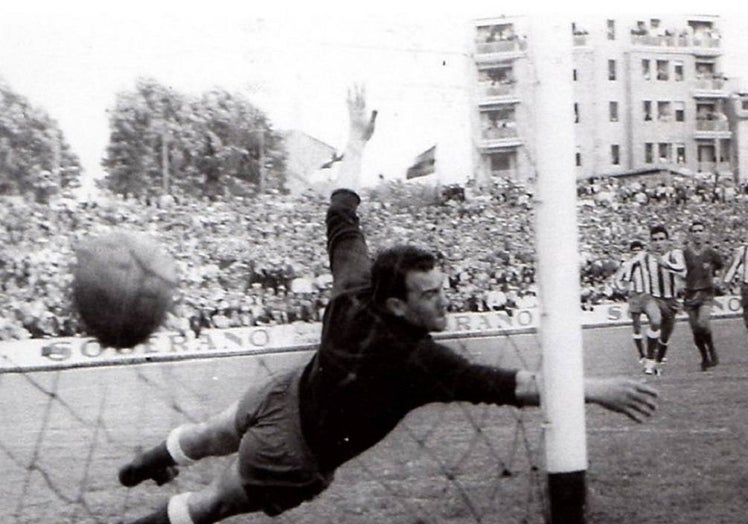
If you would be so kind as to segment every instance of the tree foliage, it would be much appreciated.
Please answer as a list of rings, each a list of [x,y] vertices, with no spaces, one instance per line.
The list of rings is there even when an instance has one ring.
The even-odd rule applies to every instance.
[[[78,157],[70,149],[58,124],[43,109],[34,106],[23,96],[15,92],[0,79],[0,194],[21,195],[34,195],[38,199],[43,199],[59,189],[74,188],[80,185],[81,166]]]
[[[133,91],[119,92],[110,115],[110,139],[103,165],[108,173],[105,185],[114,192],[142,196],[170,194],[214,197],[228,193],[241,194],[253,193],[259,189],[282,189],[284,183],[285,157],[281,136],[275,132],[266,116],[243,96],[217,88],[196,97],[184,95],[151,79],[139,79]]]

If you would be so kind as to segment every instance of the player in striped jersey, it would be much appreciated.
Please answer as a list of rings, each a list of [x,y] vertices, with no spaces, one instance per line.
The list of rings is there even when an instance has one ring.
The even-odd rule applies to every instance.
[[[659,311],[653,301],[650,302],[641,267],[640,254],[644,248],[644,244],[638,240],[633,240],[630,245],[630,250],[632,257],[624,262],[614,276],[614,285],[620,290],[628,294],[629,313],[631,317],[633,333],[632,337],[641,362],[643,363],[646,356],[644,351],[643,342],[641,317],[643,313],[647,316],[650,326],[648,333],[659,330]],[[649,302],[653,304],[648,310],[644,307]],[[648,335],[648,344],[652,343],[650,338]],[[653,338],[654,342],[656,345],[657,338]]]
[[[743,244],[735,249],[729,266],[722,280],[726,286],[730,286],[734,280],[738,280],[740,284],[741,305],[742,307],[744,324],[748,330],[748,244]]]
[[[683,250],[687,268],[686,277],[686,288],[683,304],[688,315],[694,341],[702,357],[701,368],[703,372],[718,364],[718,356],[713,341],[711,326],[711,310],[714,300],[715,293],[714,278],[723,267],[722,256],[707,243],[707,234],[705,224],[701,221],[695,220],[689,228],[689,245]]]
[[[659,333],[651,333],[652,336],[657,336],[656,350],[652,350],[648,347],[644,368],[645,374],[662,374],[662,363],[667,351],[669,340],[675,325],[675,316],[681,307],[677,297],[680,285],[680,280],[685,274],[685,262],[682,251],[678,249],[669,249],[670,245],[669,233],[664,225],[655,225],[650,228],[650,243],[648,252],[643,252],[641,263],[643,278],[649,288],[649,293],[656,304],[661,317]]]

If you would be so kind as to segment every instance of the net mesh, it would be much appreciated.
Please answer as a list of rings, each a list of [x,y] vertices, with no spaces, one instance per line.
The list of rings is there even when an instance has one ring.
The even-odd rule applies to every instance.
[[[13,522],[97,523],[131,519],[147,514],[175,493],[197,490],[211,482],[229,463],[230,457],[208,458],[182,470],[174,481],[158,488],[150,481],[128,490],[117,482],[117,470],[139,450],[158,444],[178,424],[202,421],[238,398],[250,383],[285,371],[309,358],[308,350],[290,353],[37,372],[0,374],[0,406],[4,419],[0,429],[0,454],[4,475],[0,497],[11,502],[6,516]],[[312,501],[275,518],[273,522],[314,523],[325,522],[378,523],[543,522],[545,504],[540,411],[453,402],[430,405],[410,413],[386,439],[339,469],[330,488]],[[502,366],[540,369],[540,353],[534,335],[444,340],[473,361]],[[260,514],[230,518],[227,522],[269,522],[271,518]]]

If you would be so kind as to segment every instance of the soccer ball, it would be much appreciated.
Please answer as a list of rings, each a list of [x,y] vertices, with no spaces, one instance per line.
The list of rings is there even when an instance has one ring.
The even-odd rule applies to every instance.
[[[177,283],[176,267],[172,258],[162,250],[156,241],[145,233],[126,231],[116,231],[105,235],[88,239],[80,243],[76,250],[77,263],[74,269],[73,292],[74,303],[89,333],[97,338],[103,346],[118,348],[131,347],[143,342],[159,327],[172,303],[172,296]]]

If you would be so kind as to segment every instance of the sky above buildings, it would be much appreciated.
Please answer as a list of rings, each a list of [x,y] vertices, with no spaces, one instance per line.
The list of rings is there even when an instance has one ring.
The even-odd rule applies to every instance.
[[[88,177],[101,176],[100,162],[108,139],[106,109],[112,106],[117,91],[132,89],[137,77],[150,77],[183,93],[195,95],[217,86],[245,95],[267,113],[278,129],[300,129],[341,150],[346,134],[345,90],[354,82],[366,85],[370,105],[379,110],[378,129],[366,155],[365,174],[372,181],[380,173],[389,178],[400,178],[415,156],[438,141],[449,141],[451,130],[460,130],[466,99],[464,87],[469,21],[474,18],[517,14],[571,16],[575,13],[596,14],[587,3],[573,3],[562,8],[551,2],[513,2],[509,4],[477,0],[434,9],[435,3],[380,1],[364,7],[328,1],[312,3],[275,1],[258,7],[258,2],[204,2],[200,5],[173,1],[133,1],[107,8],[73,0],[54,3],[29,0],[0,8],[0,75],[12,88],[46,111],[59,122],[69,143],[80,156]],[[728,76],[741,76],[748,88],[748,7],[742,12],[726,3],[654,2],[659,13],[717,14],[722,16],[724,70]],[[652,2],[627,3],[627,11],[650,15]],[[601,16],[617,14],[600,9]]]

